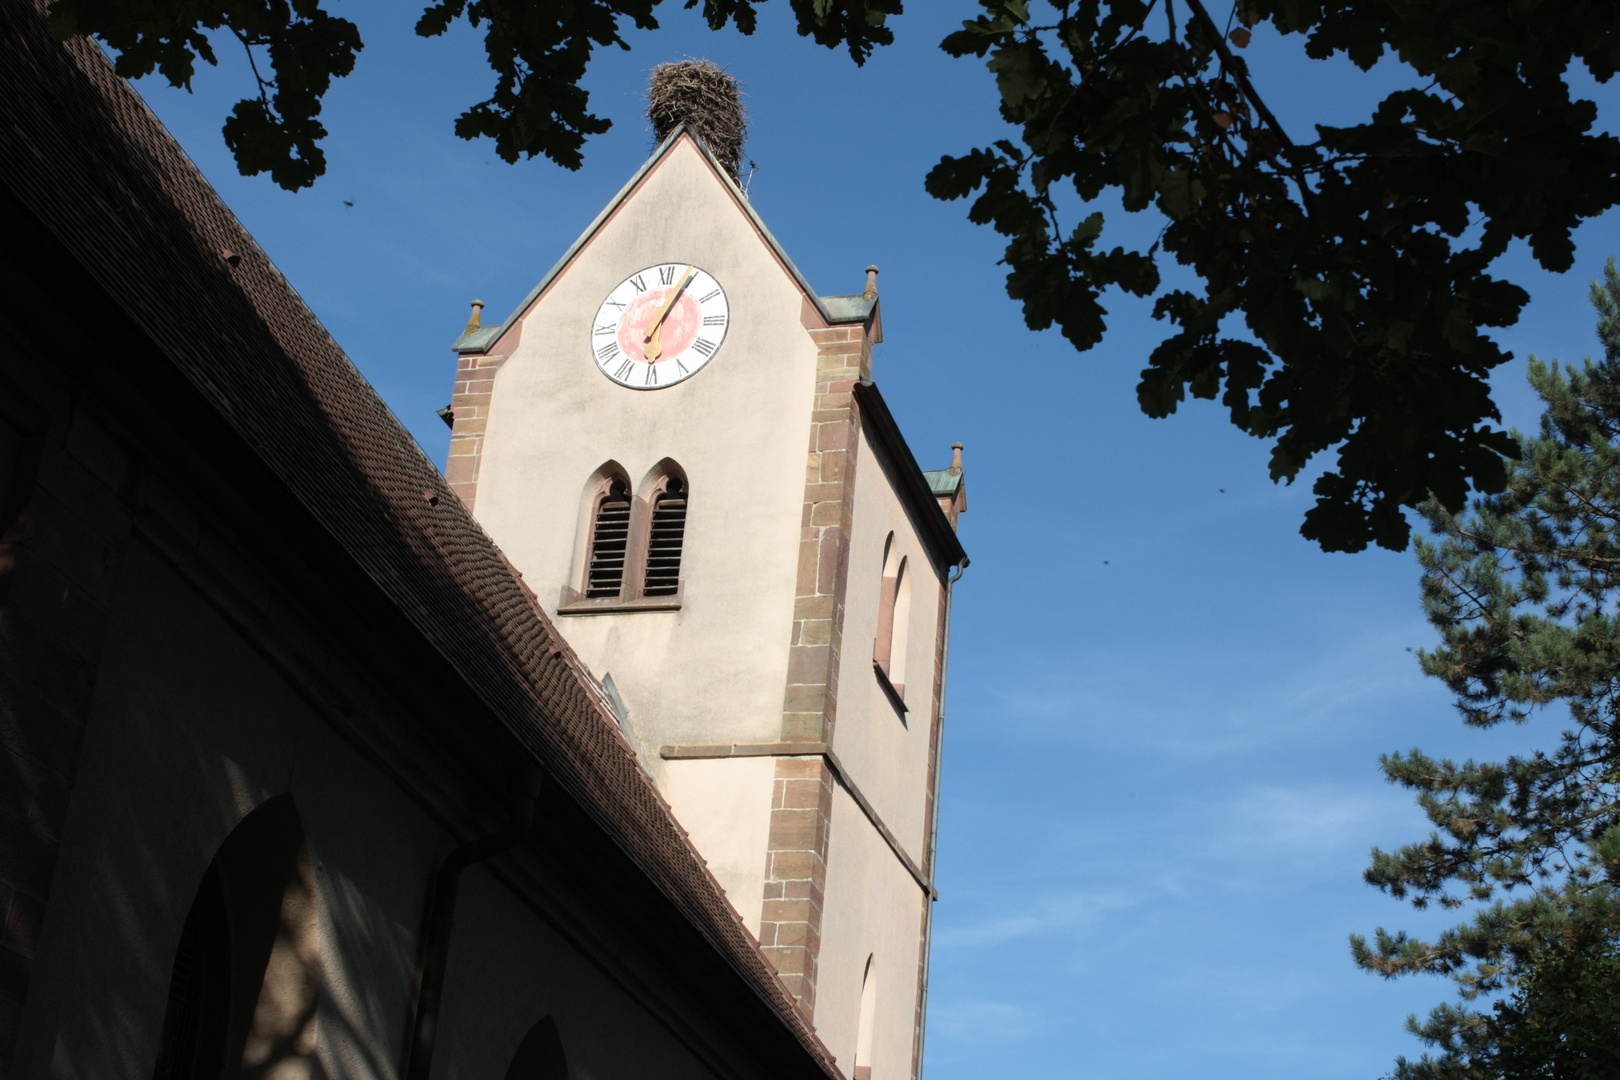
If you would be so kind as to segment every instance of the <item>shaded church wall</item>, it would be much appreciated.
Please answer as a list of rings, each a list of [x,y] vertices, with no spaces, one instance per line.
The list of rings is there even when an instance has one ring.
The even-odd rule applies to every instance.
[[[34,1078],[144,1077],[152,1074],[176,946],[202,874],[239,821],[270,798],[290,793],[307,838],[318,905],[319,968],[314,1075],[337,1077],[395,1076],[403,1045],[422,904],[429,873],[453,841],[383,774],[310,710],[283,676],[175,570],[145,545],[136,545],[117,589],[88,729],[29,996],[14,1076]],[[681,1046],[525,906],[481,870],[469,875],[452,950],[442,1053],[436,1058],[434,1076],[501,1076],[526,1029],[555,1010],[577,1075],[615,1075],[611,1069],[590,1072],[598,1056],[646,1076],[702,1076]],[[581,1032],[577,1050],[569,1026]]]
[[[303,703],[278,672],[171,568],[143,544],[133,551],[117,594],[40,952],[39,971],[25,1010],[19,1076],[146,1076],[152,1073],[176,944],[202,874],[242,817],[273,796],[292,793],[313,858],[323,975],[318,997],[318,1060],[325,1075],[388,1076],[398,1066],[424,885],[434,859],[450,840]]]
[[[39,938],[48,904],[104,636],[110,594],[131,532],[124,498],[131,467],[126,453],[81,411],[24,345],[16,328],[0,318],[0,1077],[6,1076],[22,1029],[22,1006],[37,975]],[[69,334],[57,347],[70,358],[82,343]],[[15,292],[19,283],[6,261],[3,287]]]
[[[446,986],[445,1035],[435,1059],[434,1076],[446,1080],[499,1080],[535,1021],[550,1016],[565,1050],[570,1080],[698,1080],[711,1076],[667,1030],[637,1009],[626,1007],[625,995],[548,928],[488,873],[478,868],[467,874],[458,908],[458,921]]]

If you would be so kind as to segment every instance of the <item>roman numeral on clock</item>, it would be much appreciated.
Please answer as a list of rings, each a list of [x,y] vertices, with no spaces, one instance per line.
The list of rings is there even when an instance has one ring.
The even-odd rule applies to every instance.
[[[589,324],[588,346],[600,373],[622,386],[638,391],[669,388],[696,374],[717,353],[730,328],[731,315],[725,290],[712,275],[684,261],[652,263],[621,281],[605,298]],[[627,327],[623,320],[633,309],[645,326]],[[661,354],[655,336],[661,327],[664,343]],[[639,344],[632,346],[625,339],[633,332]],[[677,301],[686,306],[683,311],[675,311]],[[682,299],[690,295],[698,306]]]

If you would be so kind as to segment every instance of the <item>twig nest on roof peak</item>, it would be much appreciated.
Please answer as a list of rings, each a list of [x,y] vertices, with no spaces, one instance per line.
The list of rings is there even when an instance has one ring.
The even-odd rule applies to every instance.
[[[682,124],[687,124],[734,179],[738,178],[742,149],[747,129],[747,122],[740,98],[740,88],[737,80],[713,62],[705,60],[686,60],[661,64],[654,68],[649,82],[647,116],[660,143]]]

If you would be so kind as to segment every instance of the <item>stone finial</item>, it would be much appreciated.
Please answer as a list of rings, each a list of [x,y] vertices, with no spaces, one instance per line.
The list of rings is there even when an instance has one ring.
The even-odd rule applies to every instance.
[[[866,269],[867,278],[865,288],[862,295],[865,300],[875,300],[878,294],[877,285],[877,276],[880,269],[875,265],[869,265]]]
[[[957,442],[952,444],[953,455],[950,470],[951,474],[960,475],[963,469],[962,458],[962,453],[964,444]]]
[[[481,328],[481,314],[485,304],[481,299],[474,299],[472,302],[470,318],[468,323],[463,333],[470,333]]]

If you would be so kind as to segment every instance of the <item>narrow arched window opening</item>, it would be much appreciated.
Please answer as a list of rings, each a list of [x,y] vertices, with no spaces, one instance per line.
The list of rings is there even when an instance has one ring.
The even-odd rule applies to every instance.
[[[154,1080],[211,1080],[221,1075],[224,1067],[232,980],[230,923],[225,895],[218,866],[210,863],[184,925],[173,965]]]
[[[622,592],[631,518],[631,501],[626,483],[615,478],[599,498],[594,516],[588,565],[586,596],[590,598],[618,597]]]
[[[853,1080],[871,1080],[872,1072],[873,1033],[875,1028],[876,988],[875,956],[869,956],[866,967],[860,1001],[860,1008],[852,1073]]]
[[[877,625],[873,659],[874,666],[897,708],[904,714],[904,673],[910,611],[910,585],[906,559],[898,554],[895,534],[891,533],[886,542],[879,598]]]
[[[505,1080],[568,1080],[568,1069],[563,1045],[554,1020],[548,1015],[533,1025],[525,1035],[514,1055],[505,1074]]]
[[[901,559],[895,586],[889,663],[887,673],[897,694],[904,698],[906,678],[906,664],[909,633],[912,584],[908,559]]]
[[[177,944],[153,1080],[217,1080],[225,1076],[256,1080],[293,1074],[308,1075],[315,1053],[319,967],[318,921],[313,869],[298,816],[289,795],[270,799],[242,820],[220,848],[203,876]]]
[[[880,589],[877,628],[874,645],[874,664],[884,675],[888,674],[891,659],[894,624],[894,612],[898,581],[898,558],[895,549],[895,536],[891,532],[886,541]]]
[[[655,498],[650,517],[646,570],[643,594],[650,597],[674,596],[679,587],[689,496],[680,477],[670,477],[661,492]]]

